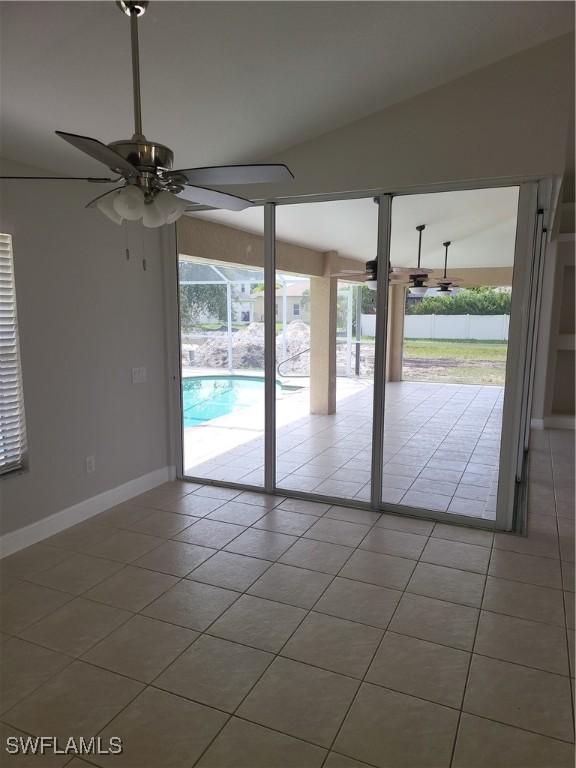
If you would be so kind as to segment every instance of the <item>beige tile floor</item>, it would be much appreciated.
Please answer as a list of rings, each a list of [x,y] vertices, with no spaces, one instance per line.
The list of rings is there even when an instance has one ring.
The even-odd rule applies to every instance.
[[[383,501],[489,519],[495,519],[497,481],[502,411],[503,388],[495,386],[403,382],[388,382],[386,389],[383,466]],[[373,388],[370,380],[341,378],[337,382],[337,410],[333,416],[310,415],[308,388],[285,394],[277,400],[277,486],[284,489],[363,501],[369,501]],[[262,486],[264,480],[263,393],[262,403],[184,430],[184,461],[187,476]]]
[[[2,758],[1,765],[146,768],[362,768],[559,768],[573,765],[574,621],[574,451],[571,433],[537,433],[533,436],[528,537],[523,538],[390,515],[184,483],[169,483],[0,562],[2,587],[0,735],[120,736],[125,750],[120,756]]]

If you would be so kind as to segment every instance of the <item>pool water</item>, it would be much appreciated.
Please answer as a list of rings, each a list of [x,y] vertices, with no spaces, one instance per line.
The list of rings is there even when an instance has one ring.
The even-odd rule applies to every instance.
[[[184,426],[196,426],[236,411],[259,405],[264,409],[264,379],[260,377],[236,376],[216,376],[187,377],[183,379],[182,390],[183,420]],[[277,391],[281,393],[283,386],[277,381]]]

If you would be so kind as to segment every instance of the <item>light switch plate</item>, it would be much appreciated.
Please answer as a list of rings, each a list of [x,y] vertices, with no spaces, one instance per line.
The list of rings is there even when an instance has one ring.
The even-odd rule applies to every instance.
[[[147,379],[147,372],[146,367],[137,367],[132,369],[132,384],[141,384],[146,383]]]

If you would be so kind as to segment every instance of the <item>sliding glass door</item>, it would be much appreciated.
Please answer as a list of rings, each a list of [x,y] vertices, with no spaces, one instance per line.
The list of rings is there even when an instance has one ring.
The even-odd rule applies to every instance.
[[[406,508],[494,522],[496,516],[503,400],[506,383],[506,364],[510,310],[515,298],[512,292],[518,203],[518,187],[401,196],[394,199],[392,207],[390,258],[391,296],[383,454],[382,501]]]
[[[264,485],[264,398],[263,213],[261,207],[240,213],[206,212],[188,220],[184,237],[179,238],[180,251],[178,261],[181,356],[181,393],[184,475],[198,479],[231,482],[260,487]]]
[[[372,421],[375,332],[375,285],[366,285],[366,262],[376,259],[378,208],[372,198],[276,206],[275,296],[276,360],[276,486],[279,492],[292,491],[341,500],[371,502]]]
[[[202,212],[188,218],[179,232],[179,275],[182,378],[183,475],[201,481],[351,506],[511,529],[522,469],[515,457],[525,450],[528,389],[519,372],[526,367],[536,322],[523,322],[534,310],[540,271],[537,259],[536,184],[513,187],[265,205],[240,213]]]

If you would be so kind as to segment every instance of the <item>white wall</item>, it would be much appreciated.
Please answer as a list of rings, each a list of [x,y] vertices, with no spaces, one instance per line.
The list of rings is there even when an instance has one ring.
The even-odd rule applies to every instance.
[[[13,241],[30,465],[29,471],[0,479],[1,533],[12,531],[168,464],[167,383],[165,361],[163,277],[159,231],[149,231],[137,225],[118,227],[93,209],[87,211],[83,205],[104,189],[83,182],[5,182],[0,185],[0,231],[12,233]],[[147,366],[147,384],[131,384],[131,367]],[[4,163],[2,173],[34,174],[34,169]],[[86,475],[84,461],[87,455],[96,456],[96,473]],[[125,249],[129,244],[131,259],[126,261]],[[147,269],[143,272],[142,257],[146,257]]]
[[[441,339],[504,340],[508,340],[509,315],[406,315],[404,322],[404,338]]]
[[[290,148],[268,159],[288,163],[295,175],[294,183],[262,189],[261,197],[376,189],[393,191],[416,185],[462,183],[477,179],[542,176],[564,173],[565,149],[569,131],[569,117],[574,109],[574,37],[565,35],[501,61],[413,98],[389,107],[339,129]]]

